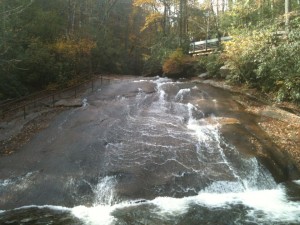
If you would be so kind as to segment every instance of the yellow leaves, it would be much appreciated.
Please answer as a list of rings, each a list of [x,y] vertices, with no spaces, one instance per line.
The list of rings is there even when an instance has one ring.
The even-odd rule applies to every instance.
[[[134,6],[138,6],[141,7],[145,5],[155,5],[157,4],[156,0],[134,0],[133,3]]]
[[[268,45],[269,37],[269,33],[259,32],[254,31],[252,34],[248,34],[239,36],[232,36],[232,40],[227,42],[223,42],[224,48],[224,52],[223,56],[228,57],[238,58],[244,55],[255,54],[259,52],[263,48]]]
[[[145,19],[145,23],[143,27],[140,30],[141,32],[145,30],[154,24],[157,24],[157,22],[161,21],[163,16],[160,12],[160,10],[162,6],[161,2],[156,0],[134,0],[133,3],[134,6],[138,7],[142,7],[147,13],[147,15]],[[161,26],[157,26],[156,29],[158,30],[162,30],[162,28]]]
[[[68,57],[74,57],[78,55],[90,55],[92,49],[96,47],[96,43],[90,39],[84,38],[79,40],[69,39],[60,39],[55,43],[53,47],[56,52],[60,54],[64,55]]]
[[[156,23],[162,20],[163,16],[162,14],[158,13],[152,13],[148,15],[147,14],[146,20],[144,25],[141,29],[141,31],[143,31],[150,27],[151,25]]]
[[[74,47],[73,49],[73,45],[72,41],[60,39],[61,40],[59,40],[54,44],[54,48],[56,52],[62,54],[70,56],[72,56],[76,55],[76,51]]]
[[[85,55],[89,55],[90,54],[92,49],[95,48],[96,48],[96,43],[94,41],[87,39],[81,39],[78,44],[79,46],[80,52]]]

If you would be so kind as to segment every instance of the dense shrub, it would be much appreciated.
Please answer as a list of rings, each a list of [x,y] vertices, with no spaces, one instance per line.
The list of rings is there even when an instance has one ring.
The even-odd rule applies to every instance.
[[[266,54],[261,56],[262,63],[258,64],[258,69],[255,71],[257,76],[261,81],[265,90],[275,92],[277,100],[289,100],[297,102],[300,102],[300,29],[297,29],[290,32],[288,38],[277,46],[270,49]]]
[[[182,49],[179,48],[170,54],[168,58],[164,61],[163,66],[163,71],[165,75],[173,77],[187,76],[191,76],[194,75],[195,71],[195,69],[194,71],[196,61],[191,57],[189,55],[185,55],[182,50]]]
[[[228,42],[224,42],[224,51],[222,54],[222,58],[227,66],[231,71],[231,76],[229,76],[229,79],[234,82],[240,82],[246,83],[252,86],[256,86],[260,85],[260,83],[256,76],[255,71],[258,67],[261,62],[261,57],[270,47],[269,38],[270,32],[254,32],[252,33],[246,32],[237,36],[233,36],[233,40]]]
[[[265,92],[273,92],[277,101],[287,100],[296,102],[300,102],[300,28],[295,28],[289,33],[288,37],[276,38],[273,32],[269,31],[258,31],[250,33],[246,32],[244,34],[234,37],[233,41],[225,43],[225,50],[222,57],[226,65],[230,68],[231,72],[229,79],[234,82],[241,82],[246,83],[250,86],[255,87]]]
[[[213,78],[220,78],[221,74],[220,73],[220,69],[224,64],[220,57],[220,54],[216,53],[215,53],[200,57],[199,58],[197,65],[197,72],[200,73],[204,72],[208,72],[209,76]]]
[[[29,89],[33,90],[37,90],[46,87],[50,82],[54,82],[56,78],[55,78],[57,70],[56,69],[55,60],[54,56],[51,52],[51,50],[48,46],[43,43],[39,41],[33,41],[28,47],[25,51],[21,61],[18,66],[23,69],[16,71],[19,74],[21,82],[26,85]]]

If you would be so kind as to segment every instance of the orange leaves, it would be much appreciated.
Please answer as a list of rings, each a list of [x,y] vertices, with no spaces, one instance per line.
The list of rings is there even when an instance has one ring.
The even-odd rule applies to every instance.
[[[190,56],[186,55],[184,55],[182,49],[178,48],[180,49],[178,49],[170,54],[169,56],[165,61],[163,65],[163,70],[164,74],[169,75],[182,75],[187,71],[185,71],[193,61],[193,60]]]

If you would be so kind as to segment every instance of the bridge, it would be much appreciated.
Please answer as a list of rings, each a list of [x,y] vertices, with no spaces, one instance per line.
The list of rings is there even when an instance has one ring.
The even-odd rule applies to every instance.
[[[221,39],[221,42],[226,41],[228,41],[232,39],[230,36],[225,36],[227,37],[222,37],[220,40],[217,38],[205,40],[204,41],[192,42],[190,45],[189,54],[193,56],[206,55],[207,55],[213,52],[219,45],[219,43]]]

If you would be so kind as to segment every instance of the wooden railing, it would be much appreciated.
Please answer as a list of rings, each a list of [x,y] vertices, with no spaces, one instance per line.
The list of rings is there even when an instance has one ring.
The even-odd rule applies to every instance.
[[[96,76],[92,76],[87,80],[73,86],[57,91],[44,91],[36,93],[17,99],[1,104],[0,105],[0,120],[11,120],[18,117],[22,117],[25,119],[28,114],[34,112],[38,112],[50,107],[54,107],[56,101],[63,99],[73,98],[77,98],[80,92],[88,90],[92,92],[98,88],[102,86],[102,84],[110,82],[110,79],[101,75]]]

